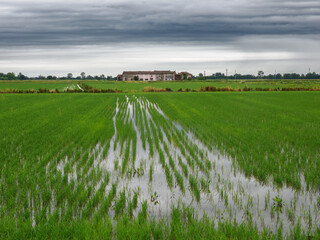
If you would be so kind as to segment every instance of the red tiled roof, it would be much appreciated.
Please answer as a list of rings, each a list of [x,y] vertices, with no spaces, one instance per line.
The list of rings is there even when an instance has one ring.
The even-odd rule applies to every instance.
[[[167,70],[156,71],[155,69],[154,73],[158,73],[169,74],[174,74],[177,72],[173,71]]]
[[[154,73],[152,71],[124,71],[123,74],[147,74]]]
[[[187,72],[181,72],[182,74],[193,75],[191,73]]]

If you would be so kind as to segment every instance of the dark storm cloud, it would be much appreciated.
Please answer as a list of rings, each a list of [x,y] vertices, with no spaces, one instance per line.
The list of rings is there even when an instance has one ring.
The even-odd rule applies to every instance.
[[[150,1],[62,1],[1,1],[0,6],[0,46],[47,45],[86,45],[103,44],[119,42],[144,42],[207,41],[222,42],[231,41],[235,38],[254,35],[307,35],[320,33],[320,1],[252,1],[248,0],[228,1],[170,1],[164,0]]]

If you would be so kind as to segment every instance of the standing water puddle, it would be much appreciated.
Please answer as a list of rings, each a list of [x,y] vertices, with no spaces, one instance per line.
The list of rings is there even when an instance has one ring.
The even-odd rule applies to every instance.
[[[135,191],[139,193],[139,202],[147,200],[150,217],[170,217],[171,207],[180,205],[193,207],[201,217],[204,213],[215,221],[224,220],[233,220],[239,223],[243,222],[256,224],[260,230],[267,229],[274,232],[281,226],[284,233],[288,233],[297,222],[302,228],[312,230],[319,227],[319,208],[316,203],[320,192],[307,191],[304,187],[299,191],[287,187],[277,188],[270,184],[261,184],[253,178],[247,178],[231,159],[211,150],[191,132],[179,124],[170,120],[164,113],[157,104],[150,102],[148,99],[134,96],[123,100],[118,99],[113,119],[114,134],[111,139],[107,155],[103,157],[104,146],[98,145],[94,150],[95,154],[94,165],[90,171],[102,171],[110,173],[110,182],[117,183],[118,194],[123,189],[131,199]],[[106,194],[111,188],[111,183],[105,189]],[[114,210],[109,210],[110,215],[114,214]],[[95,188],[100,188],[101,180]],[[59,169],[63,168],[59,164]]]

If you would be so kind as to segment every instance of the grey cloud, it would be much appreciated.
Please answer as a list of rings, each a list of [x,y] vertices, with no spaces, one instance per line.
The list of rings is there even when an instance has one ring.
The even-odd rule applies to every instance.
[[[153,1],[102,1],[95,1],[88,2],[82,1],[57,2],[43,1],[13,1],[1,3],[0,8],[0,31],[1,37],[0,46],[12,45],[66,45],[103,44],[113,42],[134,42],[155,41],[159,42],[192,41],[229,41],[233,38],[249,35],[284,35],[293,34],[297,35],[320,34],[320,5],[319,1],[271,1],[253,0],[223,1],[184,1],[170,2],[165,0]]]
[[[114,75],[125,69],[137,70],[150,69],[163,69],[188,70],[196,74],[204,70],[208,72],[223,71],[227,68],[236,70],[243,73],[256,73],[257,68],[272,73],[276,70],[282,72],[298,71],[303,72],[310,67],[315,71],[319,71],[320,33],[320,1],[284,0],[213,0],[174,0],[134,0],[32,0],[2,0],[0,4],[0,72],[19,71],[30,75],[47,74],[64,75],[68,72],[77,73],[83,71],[89,74],[105,73]]]
[[[24,46],[8,48],[0,48],[2,55],[0,59],[1,72],[22,72],[31,76],[55,74],[61,77],[69,72],[76,74],[83,71],[92,75],[103,73],[109,75],[115,75],[125,70],[139,70],[168,69],[180,71],[187,70],[195,74],[206,70],[208,74],[220,71],[224,72],[227,67],[232,74],[236,69],[238,73],[249,73],[256,74],[261,69],[267,73],[282,72],[293,72],[306,73],[309,67],[314,71],[319,71],[320,51],[319,36],[312,36],[312,40],[304,36],[292,39],[288,36],[266,36],[244,36],[228,42],[213,44],[209,41],[201,44],[197,42],[171,43],[110,43],[105,45],[67,46]]]

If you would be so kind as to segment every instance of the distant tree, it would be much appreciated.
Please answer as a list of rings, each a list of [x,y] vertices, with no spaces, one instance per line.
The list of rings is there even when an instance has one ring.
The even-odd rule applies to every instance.
[[[241,79],[242,75],[241,77],[241,74],[234,74],[234,79]]]
[[[53,80],[57,79],[57,77],[53,75],[48,75],[47,78],[47,80]]]
[[[134,76],[134,80],[137,81],[139,80],[139,77],[138,76]]]
[[[106,78],[104,74],[101,74],[100,77],[100,79],[106,79]]]
[[[283,77],[285,79],[300,79],[301,78],[300,74],[294,73],[285,73]]]
[[[291,74],[289,73],[284,73],[283,78],[286,79],[291,79]]]
[[[86,78],[86,76],[85,72],[82,72],[81,74],[81,78],[84,79]]]
[[[73,74],[72,73],[68,73],[67,76],[68,79],[72,79],[73,78]]]
[[[188,77],[186,73],[184,73],[183,76],[183,80],[187,80],[187,76]]]
[[[300,74],[294,73],[292,75],[293,80],[294,79],[299,79],[300,78]]]
[[[216,74],[214,76],[215,79],[220,79],[225,77],[224,73],[218,72],[216,72]]]
[[[24,75],[20,72],[17,77],[19,80],[24,80],[28,79],[28,77]]]
[[[202,73],[199,73],[198,78],[200,80],[204,80],[204,77]]]
[[[14,73],[12,72],[10,72],[6,74],[6,78],[9,80],[13,80],[17,78],[16,77]]]
[[[312,73],[307,73],[305,77],[307,79],[315,79],[319,78],[319,75],[314,72]]]
[[[261,70],[259,70],[258,73],[258,77],[261,78],[264,76],[264,72]]]

